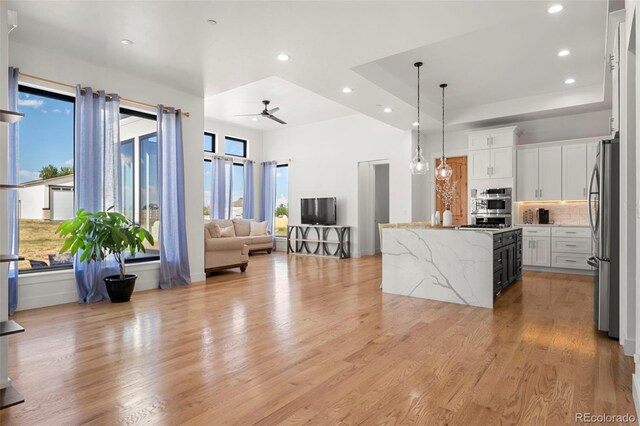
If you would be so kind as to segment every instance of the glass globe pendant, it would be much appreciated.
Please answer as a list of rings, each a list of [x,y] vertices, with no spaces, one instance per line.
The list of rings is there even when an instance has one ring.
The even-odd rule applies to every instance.
[[[413,65],[417,68],[417,89],[418,87],[417,96],[417,109],[418,113],[417,128],[417,147],[415,151],[414,155],[410,163],[410,170],[413,175],[422,175],[426,174],[429,169],[429,164],[425,161],[420,144],[420,67],[424,64],[421,62],[417,62]]]
[[[451,178],[452,174],[452,169],[446,162],[446,158],[442,157],[439,165],[436,167],[435,174],[437,180],[447,180]]]
[[[445,115],[444,96],[444,92],[447,85],[443,83],[439,86],[442,88],[442,156],[439,164],[436,168],[435,172],[435,176],[437,180],[441,181],[450,179],[452,175],[452,168],[447,164],[445,154],[445,137],[444,133],[445,123]]]
[[[429,170],[429,166],[424,157],[421,148],[418,147],[415,152],[414,156],[411,161],[410,166],[411,173],[414,175],[424,175]]]

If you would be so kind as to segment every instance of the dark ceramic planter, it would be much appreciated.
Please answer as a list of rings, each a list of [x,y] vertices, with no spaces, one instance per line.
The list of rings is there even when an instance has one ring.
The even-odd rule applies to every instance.
[[[121,280],[119,275],[106,276],[104,279],[109,296],[112,303],[121,303],[130,301],[130,299],[134,289],[137,276],[133,274],[126,274],[124,280]]]

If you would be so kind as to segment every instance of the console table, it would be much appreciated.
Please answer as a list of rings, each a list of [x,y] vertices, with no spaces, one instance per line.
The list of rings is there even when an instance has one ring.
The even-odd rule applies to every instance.
[[[337,257],[343,259],[350,257],[350,227],[346,226],[302,225],[289,225],[287,233],[287,253],[333,257]]]

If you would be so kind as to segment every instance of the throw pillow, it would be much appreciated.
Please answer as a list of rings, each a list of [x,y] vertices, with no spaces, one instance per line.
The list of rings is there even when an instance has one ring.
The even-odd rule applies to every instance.
[[[267,221],[259,222],[250,221],[251,227],[250,232],[250,236],[266,236],[267,234]]]
[[[220,228],[221,233],[221,237],[236,237],[233,224],[232,226]]]
[[[221,230],[220,226],[216,223],[210,223],[209,226],[209,231],[213,239],[214,238],[220,238],[221,236]]]

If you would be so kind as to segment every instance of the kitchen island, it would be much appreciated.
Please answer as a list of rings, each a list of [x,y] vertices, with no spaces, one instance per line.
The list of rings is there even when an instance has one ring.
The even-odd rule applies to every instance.
[[[382,229],[382,292],[488,308],[492,308],[495,295],[520,278],[522,266],[522,230],[518,228],[488,229],[470,229],[415,227],[391,227]]]

